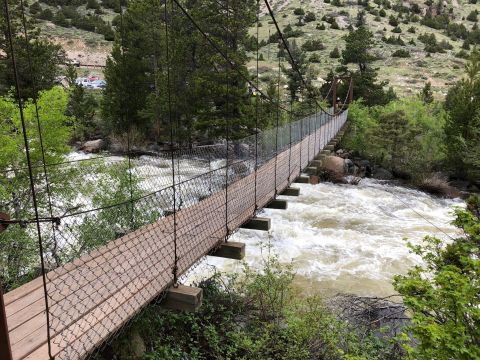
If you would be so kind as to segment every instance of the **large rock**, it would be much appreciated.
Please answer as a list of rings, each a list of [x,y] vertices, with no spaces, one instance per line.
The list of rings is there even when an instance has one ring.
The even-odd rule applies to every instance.
[[[105,141],[102,139],[96,139],[98,140],[94,140],[85,142],[80,150],[81,150],[87,153],[96,153],[103,149],[105,146]]]
[[[345,161],[343,158],[336,156],[326,156],[322,161],[322,163],[321,170],[337,174],[337,175],[342,176],[346,174],[346,168]]]
[[[377,169],[376,167],[373,173],[373,178],[381,180],[392,180],[393,178],[393,174],[389,171],[383,168],[379,167]]]

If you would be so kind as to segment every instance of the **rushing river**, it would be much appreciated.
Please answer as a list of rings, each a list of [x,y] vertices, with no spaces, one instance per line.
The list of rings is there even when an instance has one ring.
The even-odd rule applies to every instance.
[[[302,189],[300,197],[288,197],[288,210],[265,209],[263,215],[272,218],[272,229],[269,233],[241,229],[230,240],[246,242],[246,262],[253,266],[259,266],[266,251],[264,245],[270,242],[272,251],[285,263],[292,262],[296,275],[297,285],[307,293],[320,293],[327,296],[341,292],[369,296],[383,296],[395,293],[391,284],[393,275],[407,272],[408,268],[421,260],[410,252],[406,245],[407,240],[417,244],[428,234],[444,239],[456,234],[457,230],[450,224],[454,207],[464,204],[459,200],[446,200],[433,197],[421,192],[364,178],[358,186],[326,183],[316,185],[294,184]],[[209,257],[195,272],[194,278],[204,276],[215,268],[221,271],[238,271],[241,267],[241,262]]]
[[[371,179],[363,179],[359,185],[338,185],[330,183],[322,183],[317,185],[294,184],[302,189],[300,197],[285,197],[289,201],[287,210],[265,209],[261,215],[271,218],[273,228],[269,233],[241,229],[231,237],[231,241],[246,242],[246,260],[251,266],[260,267],[267,243],[271,245],[271,251],[278,255],[282,263],[292,263],[296,273],[296,282],[303,291],[321,293],[327,296],[340,292],[346,292],[369,296],[373,295],[382,296],[394,293],[391,283],[393,275],[404,273],[413,265],[418,264],[420,259],[408,251],[407,240],[417,244],[427,235],[434,235],[445,240],[458,232],[451,224],[453,208],[464,205],[461,200],[445,200],[414,190]],[[158,189],[171,185],[170,161],[147,157],[141,157],[134,171],[145,182],[145,190]],[[242,262],[212,257],[208,257],[189,276],[188,281],[193,282],[210,274],[214,269],[225,272],[240,271]],[[177,170],[178,181],[188,179],[206,170],[185,160]],[[90,155],[71,153],[70,160],[89,159]],[[209,167],[214,169],[222,166],[222,161],[212,161]],[[108,161],[120,161],[126,158],[114,157]]]

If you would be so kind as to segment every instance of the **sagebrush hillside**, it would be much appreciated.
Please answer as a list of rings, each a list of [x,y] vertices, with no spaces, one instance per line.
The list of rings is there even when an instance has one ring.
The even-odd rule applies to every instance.
[[[280,26],[292,46],[298,46],[303,50],[310,65],[309,73],[312,78],[320,80],[340,64],[341,52],[344,46],[343,36],[360,21],[365,22],[375,37],[374,60],[372,64],[379,70],[379,79],[388,81],[400,95],[416,93],[429,81],[436,96],[445,95],[447,87],[459,78],[469,51],[473,46],[480,44],[480,31],[478,27],[478,14],[480,7],[475,0],[423,1],[360,0],[356,1],[334,0],[285,0],[271,2]],[[114,25],[118,24],[121,7],[127,5],[117,0],[44,0],[30,4],[30,12],[38,21],[45,35],[62,45],[70,58],[78,60],[84,64],[103,65],[110,51],[114,34]],[[275,28],[265,8],[262,8],[260,33],[261,51],[260,63],[262,76],[267,79],[273,75],[278,67],[278,41],[275,37]],[[253,69],[256,63],[252,52],[252,59],[248,66]],[[256,29],[252,26],[251,34],[255,37]]]

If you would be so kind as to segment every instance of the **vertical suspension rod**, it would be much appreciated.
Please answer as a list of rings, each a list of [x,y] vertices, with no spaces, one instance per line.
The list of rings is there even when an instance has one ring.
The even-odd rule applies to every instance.
[[[177,219],[176,208],[176,191],[175,168],[174,141],[174,134],[172,114],[172,106],[170,82],[170,63],[169,40],[169,27],[168,0],[165,1],[164,16],[165,20],[166,52],[167,64],[166,68],[167,72],[167,90],[168,108],[170,128],[170,147],[171,157],[172,179],[173,201],[173,225],[174,247],[174,265],[172,270],[174,286],[178,286],[178,260],[177,237],[176,228],[177,224],[176,217]]]
[[[230,12],[229,0],[226,0],[226,17],[227,21],[226,28],[227,26],[226,37],[226,48],[225,53],[227,61],[226,68],[226,163],[225,186],[225,222],[226,234],[225,241],[227,241],[230,232],[228,224],[228,195],[229,173],[229,150],[230,128],[229,113],[230,103],[230,78],[229,80],[230,61],[228,60],[229,54],[229,25],[230,21],[229,10]]]
[[[254,212],[258,211],[257,200],[257,180],[258,158],[258,142],[259,120],[259,100],[260,94],[256,93],[255,99],[256,109],[256,117],[255,122],[256,120],[255,143],[255,153],[254,186]],[[259,10],[260,12],[259,5],[259,0],[257,0],[256,19],[257,24],[256,25],[256,85],[259,89]]]
[[[276,198],[277,194],[277,173],[278,151],[278,134],[279,130],[280,108],[280,91],[281,69],[281,59],[282,58],[278,57],[278,74],[277,95],[277,103],[276,122],[276,126],[275,147],[275,173],[274,179],[275,193],[274,195]]]

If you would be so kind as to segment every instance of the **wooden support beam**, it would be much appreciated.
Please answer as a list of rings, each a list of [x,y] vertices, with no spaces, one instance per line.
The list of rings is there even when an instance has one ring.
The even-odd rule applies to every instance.
[[[220,244],[220,247],[208,255],[219,257],[238,260],[242,260],[245,256],[245,243],[237,242],[228,242]]]
[[[319,176],[313,175],[309,177],[309,182],[310,184],[315,185],[319,183],[320,181],[320,180]]]
[[[297,177],[294,182],[297,183],[309,183],[309,178],[308,176],[304,176],[300,175],[302,176]]]
[[[325,149],[321,151],[320,154],[321,155],[325,155],[327,156],[331,154],[331,152],[332,151],[328,150]]]
[[[311,167],[315,167],[318,168],[322,166],[322,162],[319,160],[313,160],[310,164],[309,166]]]
[[[273,200],[264,207],[274,209],[286,210],[288,206],[288,204],[287,200],[275,199]]]
[[[291,196],[299,196],[300,194],[300,188],[290,187],[286,188],[280,195]]]
[[[258,217],[256,217],[249,220],[242,225],[241,228],[256,230],[265,231],[269,231],[271,227],[271,220],[268,218]]]
[[[334,145],[327,145],[325,148],[326,150],[333,151],[334,149]]]
[[[0,286],[0,359],[5,360],[12,360],[12,356],[10,343],[9,336],[7,321],[5,310],[5,305],[2,291]]]
[[[306,174],[311,175],[316,175],[318,170],[317,167],[308,167],[304,170]]]
[[[324,154],[321,153],[317,155],[317,157],[316,155],[314,159],[320,161],[324,159],[326,159],[324,158],[328,155]]]
[[[190,312],[194,312],[201,306],[203,298],[203,291],[201,288],[185,286],[180,284],[179,283],[178,287],[172,287],[167,290],[165,298],[161,303],[162,307],[172,310],[178,310]]]

